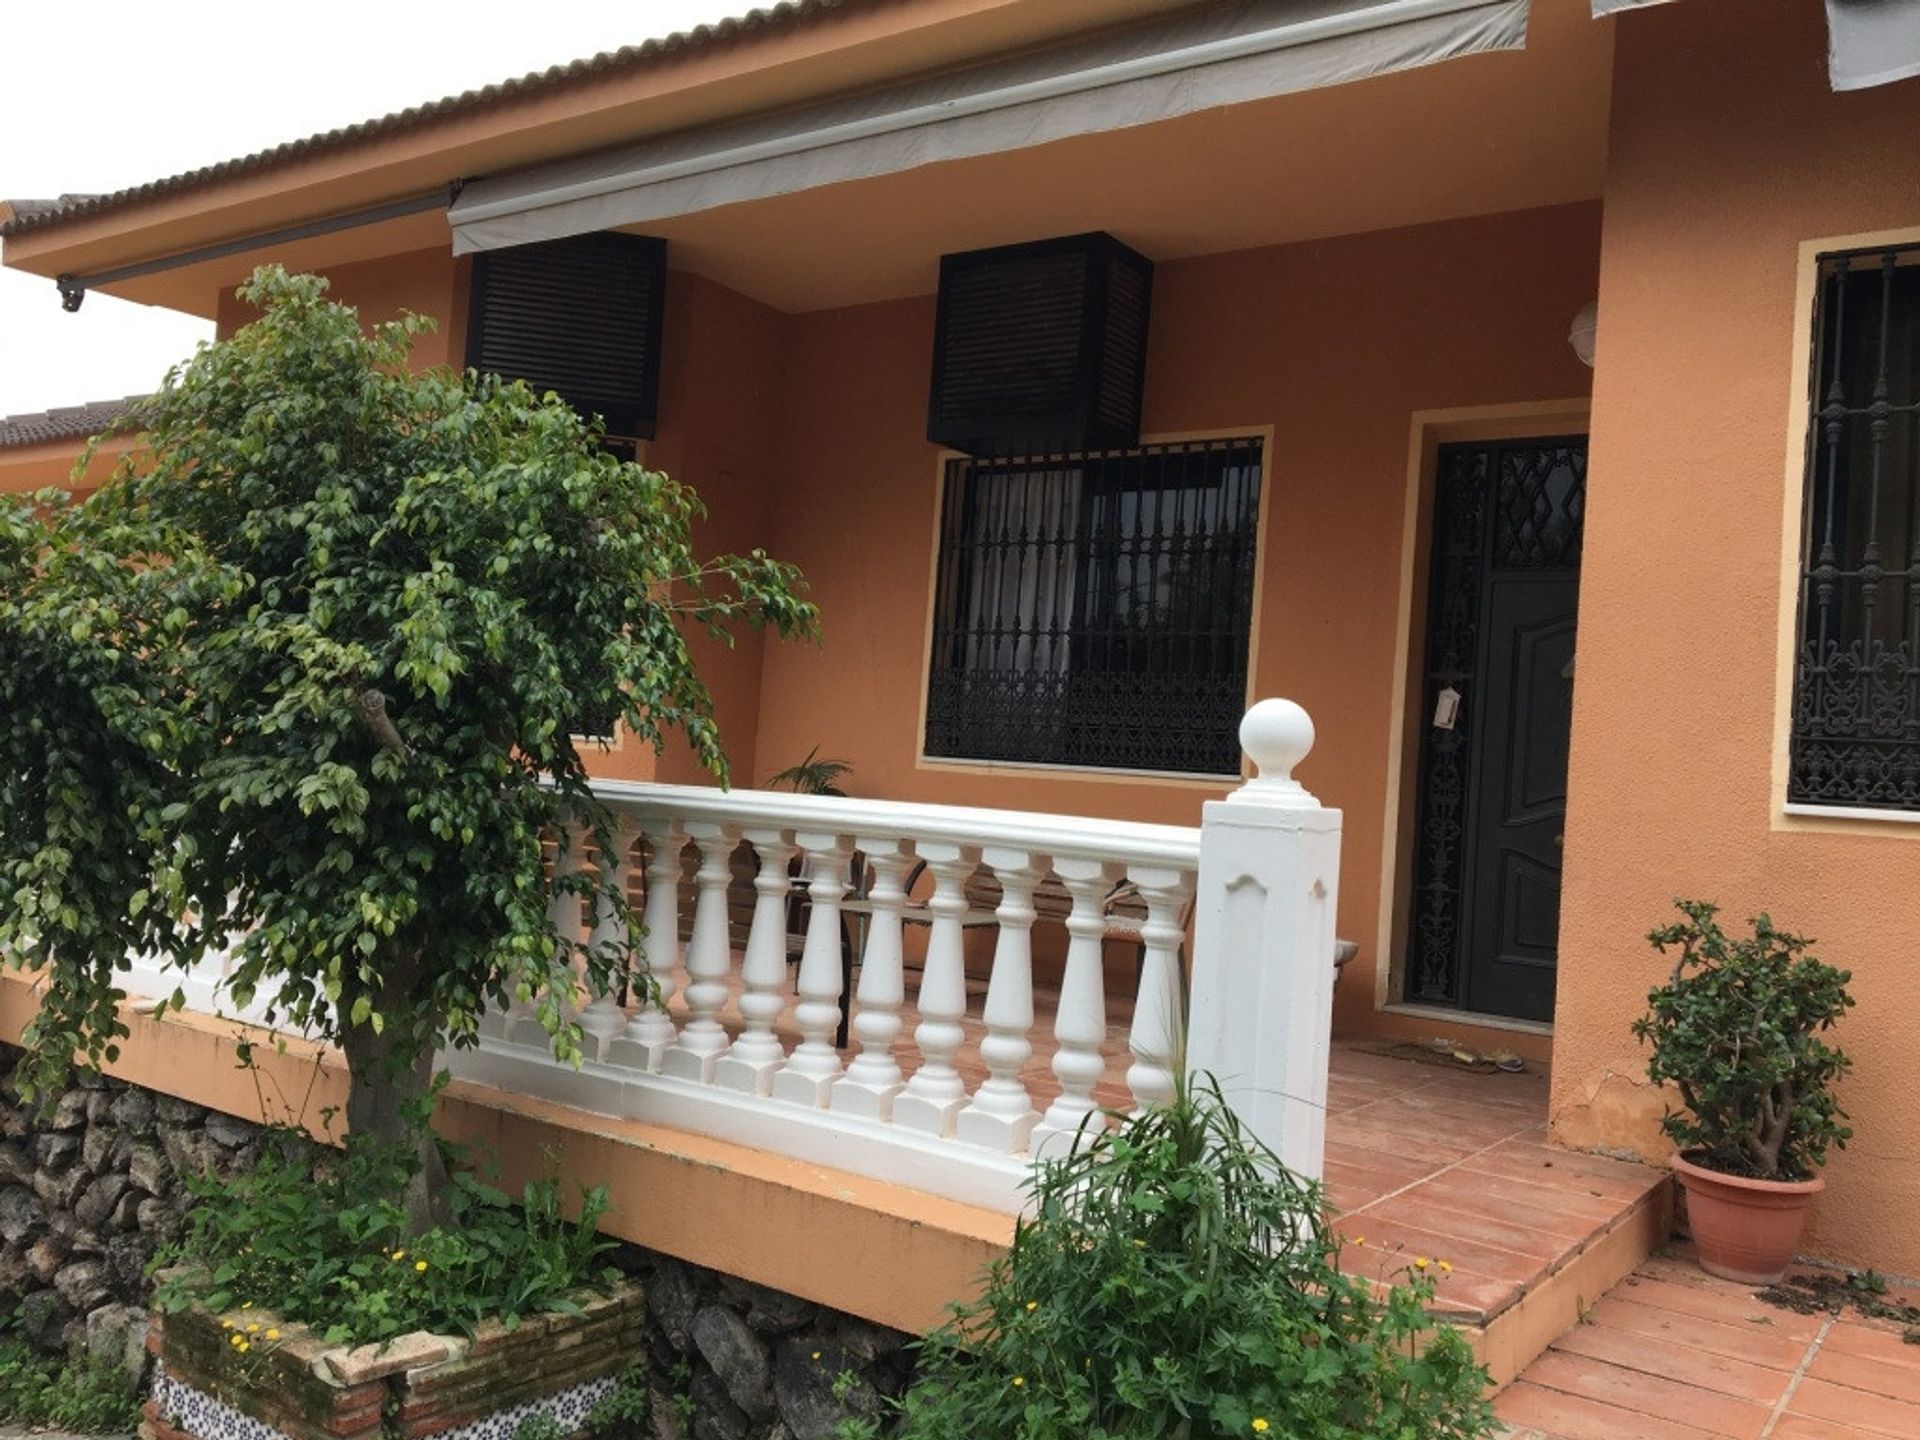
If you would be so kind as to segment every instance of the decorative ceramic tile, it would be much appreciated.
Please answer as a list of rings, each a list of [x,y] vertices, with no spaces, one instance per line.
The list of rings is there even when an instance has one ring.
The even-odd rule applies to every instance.
[[[152,1390],[160,1416],[198,1440],[287,1440],[281,1431],[169,1375],[162,1364],[156,1366]],[[537,1415],[548,1415],[566,1434],[580,1431],[591,1408],[615,1389],[618,1377],[609,1376],[577,1386],[548,1397],[503,1410],[472,1424],[440,1432],[434,1440],[512,1440],[520,1424]]]

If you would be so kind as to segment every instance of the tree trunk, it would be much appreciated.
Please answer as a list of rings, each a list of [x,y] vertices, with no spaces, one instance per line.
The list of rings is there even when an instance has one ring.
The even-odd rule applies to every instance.
[[[436,1136],[422,1120],[432,1082],[434,1055],[430,1045],[411,1061],[403,1059],[393,1028],[381,1035],[369,1024],[342,1024],[342,1048],[350,1072],[346,1116],[349,1135],[371,1137],[382,1145],[411,1155],[413,1172],[402,1197],[412,1233],[418,1234],[447,1222],[449,1179]]]

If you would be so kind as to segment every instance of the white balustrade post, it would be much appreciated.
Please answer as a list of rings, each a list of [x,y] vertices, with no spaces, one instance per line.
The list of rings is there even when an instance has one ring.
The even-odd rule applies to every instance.
[[[950,842],[923,842],[916,846],[935,882],[929,905],[931,920],[924,968],[917,997],[921,1020],[913,1033],[921,1062],[894,1104],[894,1123],[943,1138],[951,1136],[955,1118],[967,1099],[965,1084],[953,1062],[965,1038],[966,997],[963,922],[968,906],[964,886],[975,864],[973,848]]]
[[[739,1004],[744,1026],[727,1053],[716,1065],[715,1084],[758,1096],[770,1093],[773,1075],[787,1057],[774,1029],[785,1006],[784,991],[787,963],[787,906],[791,883],[788,865],[796,849],[786,830],[748,829],[743,833],[757,854],[756,899],[743,960],[743,992]]]
[[[1030,1151],[1036,1159],[1070,1153],[1084,1129],[1090,1133],[1102,1122],[1088,1118],[1097,1108],[1092,1092],[1106,1071],[1102,1048],[1107,1036],[1103,951],[1104,905],[1110,882],[1109,866],[1094,859],[1060,857],[1053,867],[1070,897],[1071,907],[1066,923],[1069,942],[1054,1027],[1056,1049],[1051,1066],[1061,1089],[1030,1136]]]
[[[596,1058],[605,1054],[608,1045],[625,1027],[626,1017],[614,994],[599,992],[592,994],[579,1019],[588,1053]],[[615,816],[612,826],[612,852],[597,856],[598,877],[603,885],[624,896],[636,834],[632,823],[623,816]],[[612,947],[630,959],[630,937],[624,916],[606,894],[594,897],[594,920],[589,937],[590,946],[597,951]]]
[[[693,925],[687,951],[687,1020],[676,1042],[665,1051],[662,1068],[664,1074],[705,1084],[713,1081],[715,1063],[728,1047],[728,1037],[718,1017],[728,997],[731,951],[728,924],[727,894],[731,878],[730,859],[738,831],[728,824],[701,821],[688,823],[685,829],[700,851]]]
[[[1212,1073],[1244,1124],[1298,1174],[1318,1179],[1323,1171],[1341,813],[1321,806],[1290,774],[1311,749],[1315,732],[1306,711],[1289,700],[1269,699],[1254,705],[1240,725],[1240,744],[1255,766],[1255,777],[1224,800],[1203,807],[1188,1050],[1190,1068]]]
[[[801,831],[795,837],[807,856],[809,914],[798,978],[799,999],[793,1017],[802,1039],[773,1078],[771,1092],[775,1098],[817,1109],[826,1108],[832,1086],[843,1070],[834,1042],[840,1019],[840,999],[844,983],[842,959],[843,938],[840,905],[848,886],[851,843],[848,836]]]
[[[1148,910],[1142,930],[1142,962],[1129,1046],[1135,1059],[1126,1076],[1138,1111],[1170,1102],[1176,1093],[1176,1070],[1184,1063],[1185,1035],[1179,950],[1182,939],[1181,909],[1193,886],[1188,874],[1168,867],[1131,865],[1128,875]]]
[[[557,957],[560,963],[570,969],[574,961],[574,951],[581,939],[583,911],[581,896],[563,887],[563,881],[581,869],[581,838],[563,826],[557,833],[552,866],[547,920],[557,945],[565,947],[565,953]],[[514,1043],[542,1049],[550,1048],[553,1038],[539,1019],[536,995],[532,1004],[516,1007],[505,1037]],[[559,997],[562,1024],[577,1014],[569,992]]]
[[[858,1007],[850,1027],[861,1048],[831,1090],[830,1109],[884,1121],[892,1120],[893,1105],[905,1082],[891,1049],[901,1030],[904,999],[903,916],[906,898],[902,883],[910,860],[905,848],[896,837],[856,836],[855,847],[865,858],[873,879],[867,897],[870,907],[857,994]]]
[[[1039,1116],[1020,1074],[1032,1054],[1033,1003],[1031,929],[1036,917],[1032,894],[1043,874],[1029,851],[989,845],[983,849],[983,860],[992,868],[1001,887],[996,945],[983,1016],[988,1031],[979,1048],[989,1075],[955,1121],[955,1137],[961,1141],[1004,1153],[1024,1153]]]
[[[675,987],[674,972],[679,963],[679,887],[686,834],[677,821],[659,820],[646,824],[652,852],[646,871],[642,950],[648,978],[657,999],[643,995],[621,1034],[607,1044],[605,1055],[606,1062],[649,1072],[659,1072],[666,1052],[678,1036],[665,1006]]]

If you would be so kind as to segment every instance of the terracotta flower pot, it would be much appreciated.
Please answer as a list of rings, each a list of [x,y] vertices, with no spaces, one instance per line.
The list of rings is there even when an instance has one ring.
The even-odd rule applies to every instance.
[[[1821,1177],[1801,1181],[1773,1181],[1743,1177],[1709,1170],[1682,1155],[1675,1155],[1671,1164],[1686,1191],[1689,1223],[1702,1267],[1710,1273],[1734,1281],[1758,1285],[1774,1284],[1784,1276],[1798,1243],[1811,1200],[1825,1187]]]

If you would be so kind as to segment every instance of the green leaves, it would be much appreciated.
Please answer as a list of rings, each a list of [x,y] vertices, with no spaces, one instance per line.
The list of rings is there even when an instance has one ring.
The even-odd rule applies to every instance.
[[[279,980],[278,1020],[333,1038],[378,1023],[400,1057],[471,1039],[483,1008],[571,981],[575,959],[606,990],[626,984],[637,962],[625,946],[566,951],[549,934],[543,839],[568,826],[612,843],[572,734],[581,715],[614,713],[652,745],[678,730],[715,775],[727,770],[707,691],[694,670],[687,636],[757,625],[804,636],[816,622],[796,572],[760,553],[705,559],[693,547],[698,498],[665,475],[614,459],[566,405],[492,378],[407,368],[418,317],[364,329],[353,310],[327,300],[325,280],[265,267],[239,291],[259,318],[174,371],[126,428],[143,436],[109,485],[83,504],[0,502],[0,896],[0,950],[51,970],[36,1037],[51,1068],[76,1050],[95,1060],[114,1031],[113,967],[132,950],[159,951],[186,965],[237,933],[236,970],[264,993]],[[554,1006],[556,1049],[576,1052],[578,1031]],[[584,897],[600,884],[590,866],[572,882]],[[625,907],[609,886],[596,903]]]
[[[1418,1272],[1376,1302],[1365,1276],[1340,1270],[1338,1244],[1324,1226],[1319,1188],[1293,1176],[1240,1126],[1210,1079],[1184,1083],[1172,1104],[1130,1118],[1072,1157],[1040,1168],[1033,1183],[1034,1218],[1020,1222],[1009,1255],[990,1269],[985,1294],[924,1341],[916,1383],[902,1403],[900,1440],[961,1440],[1004,1435],[1030,1440],[1353,1440],[1478,1440],[1492,1432],[1482,1372],[1461,1337],[1425,1316],[1434,1283]]]
[[[1753,918],[1751,938],[1731,938],[1717,925],[1717,907],[1706,902],[1675,900],[1685,919],[1650,933],[1649,942],[1663,953],[1678,951],[1669,982],[1649,993],[1649,1013],[1632,1023],[1635,1036],[1652,1047],[1649,1077],[1678,1087],[1688,1109],[1667,1114],[1662,1126],[1680,1149],[1701,1152],[1701,1164],[1733,1174],[1788,1180],[1808,1178],[1824,1162],[1829,1148],[1843,1148],[1853,1133],[1831,1090],[1851,1061],[1820,1037],[1855,1003],[1847,988],[1851,974],[1824,964],[1808,953],[1811,941],[1776,929],[1765,913]]]

